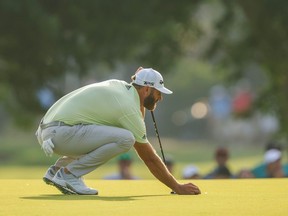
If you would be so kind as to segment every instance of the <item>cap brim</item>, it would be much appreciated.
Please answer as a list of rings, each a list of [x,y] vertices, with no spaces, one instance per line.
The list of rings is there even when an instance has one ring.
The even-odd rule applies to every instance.
[[[280,159],[281,159],[281,152],[275,149],[271,149],[273,150],[268,150],[265,155],[264,158],[264,163],[269,164],[275,162]]]
[[[156,89],[165,94],[170,94],[174,93],[170,90],[164,87],[160,87],[162,88],[156,88]]]

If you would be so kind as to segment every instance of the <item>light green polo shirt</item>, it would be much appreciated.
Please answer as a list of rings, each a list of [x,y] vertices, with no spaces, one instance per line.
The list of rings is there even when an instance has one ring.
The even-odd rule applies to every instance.
[[[132,132],[137,142],[142,143],[147,143],[146,130],[145,123],[140,108],[140,101],[139,96],[135,88],[130,84],[124,81],[116,80],[110,80],[102,82],[88,85],[71,92],[61,98],[49,109],[44,117],[43,123],[48,123],[54,121],[61,121],[69,125],[73,125],[81,123],[86,124],[92,124],[112,126],[123,128]]]

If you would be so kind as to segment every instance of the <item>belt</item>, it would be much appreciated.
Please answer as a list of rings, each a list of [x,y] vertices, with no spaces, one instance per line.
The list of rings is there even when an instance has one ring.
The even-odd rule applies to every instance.
[[[70,126],[71,128],[72,125],[65,124],[64,122],[58,121],[54,121],[49,123],[44,124],[40,124],[40,127],[42,130],[50,127],[57,126]]]

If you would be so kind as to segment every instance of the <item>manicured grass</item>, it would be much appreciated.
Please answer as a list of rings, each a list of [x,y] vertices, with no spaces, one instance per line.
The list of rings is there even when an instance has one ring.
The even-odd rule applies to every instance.
[[[2,179],[0,182],[0,215],[26,216],[49,215],[57,216],[68,215],[95,215],[100,216],[105,215],[130,216],[158,215],[162,216],[173,215],[207,215],[220,216],[227,215],[240,216],[245,215],[254,216],[259,215],[264,216],[273,215],[282,216],[287,215],[288,192],[288,179],[264,179],[260,180],[256,179],[234,180],[194,180],[193,183],[199,186],[202,191],[202,195],[192,196],[169,195],[171,190],[156,180],[115,181],[95,180],[86,180],[87,184],[99,190],[99,196],[67,195],[62,195],[58,190],[51,186],[45,185],[41,180],[25,179]]]
[[[93,172],[85,176],[86,182],[89,186],[97,188],[100,192],[99,196],[64,196],[56,189],[43,183],[42,177],[48,167],[56,160],[57,156],[50,158],[45,156],[37,142],[32,132],[9,131],[1,137],[0,154],[0,216],[5,215],[27,215],[31,216],[38,215],[93,215],[115,215],[119,216],[140,215],[214,215],[250,215],[286,215],[288,210],[287,206],[288,200],[288,179],[210,180],[193,180],[193,182],[201,188],[202,194],[198,196],[181,196],[169,194],[171,190],[155,179],[133,152],[134,161],[132,169],[134,174],[144,180],[130,181],[110,181],[101,180],[105,175],[117,171],[116,158],[112,160]],[[188,164],[193,164],[199,167],[201,174],[205,174],[214,167],[213,151],[217,148],[215,144],[203,141],[187,141],[162,138],[162,143],[166,155],[172,156],[175,162],[174,176],[182,182],[181,173],[183,168]],[[258,146],[226,144],[230,151],[231,156],[229,161],[229,165],[232,171],[236,172],[242,168],[252,167],[261,161],[263,156],[263,146]],[[159,147],[156,139],[149,139],[159,153]]]

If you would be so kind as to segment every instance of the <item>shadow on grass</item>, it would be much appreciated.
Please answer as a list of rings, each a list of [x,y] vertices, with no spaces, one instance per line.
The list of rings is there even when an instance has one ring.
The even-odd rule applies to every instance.
[[[48,200],[55,201],[55,200],[59,201],[64,200],[62,201],[70,200],[68,201],[75,200],[91,200],[110,201],[129,201],[136,200],[147,197],[153,197],[170,196],[172,196],[168,194],[166,195],[149,195],[129,196],[121,196],[111,197],[95,195],[64,195],[59,194],[55,195],[44,195],[34,196],[20,197],[20,199],[37,200]]]

